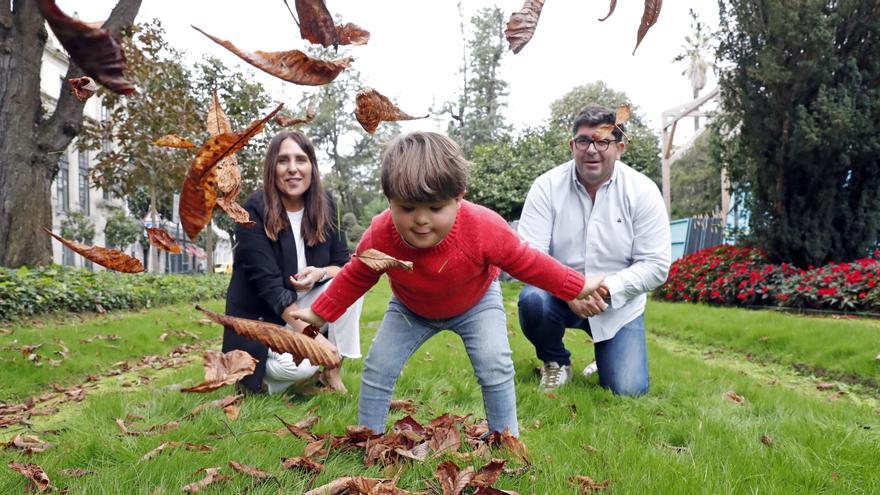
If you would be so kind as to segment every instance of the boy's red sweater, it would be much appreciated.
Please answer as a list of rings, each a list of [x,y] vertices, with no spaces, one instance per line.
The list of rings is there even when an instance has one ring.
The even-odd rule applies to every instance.
[[[414,313],[429,319],[445,319],[464,313],[480,300],[501,269],[518,279],[543,289],[564,300],[572,300],[582,289],[586,280],[583,275],[521,241],[501,216],[489,209],[463,200],[453,226],[445,238],[434,247],[422,249],[413,247],[404,241],[392,222],[390,210],[385,211],[373,219],[357,248],[358,255],[370,247],[398,259],[413,262],[414,268],[411,273],[397,267],[387,271],[392,290],[399,301]],[[347,308],[376,284],[381,274],[373,270],[357,258],[353,258],[339,273],[331,286],[312,304],[311,309],[327,321],[334,321],[342,315]]]

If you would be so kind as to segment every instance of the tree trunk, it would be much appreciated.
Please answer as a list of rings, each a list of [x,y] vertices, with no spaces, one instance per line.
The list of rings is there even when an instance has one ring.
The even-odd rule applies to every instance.
[[[42,17],[34,1],[16,1],[12,10],[10,0],[0,0],[0,130],[0,245],[0,266],[14,267],[52,263],[51,240],[40,229],[52,227],[51,184],[57,173],[60,155],[80,132],[84,104],[71,95],[66,84],[62,86],[55,109],[50,118],[45,119],[42,114],[40,91],[40,70],[47,37]],[[105,25],[114,32],[132,22],[142,0],[120,0]],[[82,71],[71,63],[66,78],[82,76]]]
[[[156,193],[156,186],[154,182],[150,184],[150,204],[149,209],[151,217],[150,223],[152,228],[162,228],[158,221]],[[158,273],[158,248],[151,243],[149,243],[149,249],[148,254],[149,258],[148,271],[151,273]]]
[[[212,273],[214,268],[214,240],[213,221],[209,221],[207,226],[206,239],[206,268],[205,273]]]

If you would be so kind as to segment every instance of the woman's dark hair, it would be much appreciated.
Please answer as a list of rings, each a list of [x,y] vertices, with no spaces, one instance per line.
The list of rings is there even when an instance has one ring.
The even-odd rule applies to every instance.
[[[297,131],[282,131],[274,136],[269,145],[264,162],[263,178],[264,216],[264,229],[267,236],[274,241],[281,230],[289,227],[289,221],[276,184],[276,165],[281,144],[288,139],[293,140],[306,154],[311,164],[311,181],[310,186],[303,195],[304,211],[302,226],[303,238],[308,246],[314,246],[325,241],[331,220],[329,203],[320,179],[314,145],[305,135]]]

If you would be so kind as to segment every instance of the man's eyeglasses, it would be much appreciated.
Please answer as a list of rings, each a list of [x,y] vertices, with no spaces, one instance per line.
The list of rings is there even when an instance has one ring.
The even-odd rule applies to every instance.
[[[582,136],[574,139],[574,143],[576,148],[581,151],[587,151],[592,143],[594,146],[597,152],[603,152],[607,150],[612,143],[619,141],[620,140],[593,140],[589,138]]]

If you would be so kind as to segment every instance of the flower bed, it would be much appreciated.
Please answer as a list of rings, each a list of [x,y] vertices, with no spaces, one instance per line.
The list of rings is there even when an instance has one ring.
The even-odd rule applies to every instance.
[[[136,309],[176,303],[225,297],[230,277],[224,274],[185,275],[141,274],[132,275],[105,271],[95,272],[54,265],[47,267],[12,269],[0,268],[0,321],[8,321],[22,317],[57,312],[95,312],[122,309]]]
[[[865,258],[846,263],[830,263],[824,266],[801,269],[785,263],[770,264],[761,249],[723,245],[705,249],[683,257],[673,263],[666,283],[653,292],[656,299],[669,301],[700,302],[724,305],[757,305],[850,311],[880,311],[880,265],[875,258]]]

